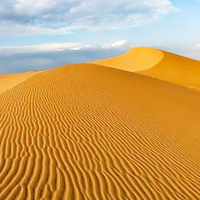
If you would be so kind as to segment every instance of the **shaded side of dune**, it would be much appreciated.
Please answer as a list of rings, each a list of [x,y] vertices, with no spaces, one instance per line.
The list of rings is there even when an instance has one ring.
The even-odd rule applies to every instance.
[[[200,94],[190,90],[157,80],[127,72],[95,65],[70,65],[41,73],[10,89],[0,95],[0,200],[11,199],[116,199],[143,199],[147,200],[158,199],[198,199],[200,195],[200,173],[199,137],[199,118],[197,118],[200,109],[199,100]]]
[[[200,61],[195,60],[191,59],[178,55],[167,52],[157,49],[146,47],[135,47],[122,55],[106,59],[94,61],[92,63],[105,66],[123,70],[137,73],[141,74],[162,80],[163,80],[187,87],[195,88],[196,89],[200,89]]]
[[[138,73],[148,76],[156,78],[174,83],[188,87],[199,89],[200,89],[200,61],[195,60],[184,57],[178,55],[163,51],[164,55],[163,60],[153,67],[143,71],[137,72]]]

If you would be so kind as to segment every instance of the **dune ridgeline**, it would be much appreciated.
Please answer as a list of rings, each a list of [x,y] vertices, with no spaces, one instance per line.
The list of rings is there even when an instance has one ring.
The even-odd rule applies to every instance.
[[[66,65],[50,70],[32,74],[0,75],[0,200],[22,199],[39,200],[106,199],[115,200],[119,199],[142,200],[187,200],[196,200],[200,199],[200,110],[200,62],[159,50],[150,48],[134,48],[123,55],[90,63]]]
[[[123,70],[138,73],[147,76],[174,83],[188,87],[197,88],[195,89],[200,89],[200,61],[195,60],[185,57],[168,52],[152,48],[146,47],[137,47],[130,50],[122,55],[106,59],[94,61],[92,63]]]

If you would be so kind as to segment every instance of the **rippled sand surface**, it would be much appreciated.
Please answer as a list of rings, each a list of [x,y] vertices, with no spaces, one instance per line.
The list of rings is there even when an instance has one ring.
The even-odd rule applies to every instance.
[[[200,113],[200,95],[199,91],[142,75],[94,64],[75,64],[56,68],[52,70],[40,72],[8,88],[0,96],[0,200],[23,199],[39,200],[43,199],[48,200],[55,199],[59,200],[76,199],[123,199],[149,200],[160,199],[173,200],[200,199]],[[11,79],[7,79],[9,85]],[[3,82],[4,88],[7,82]]]

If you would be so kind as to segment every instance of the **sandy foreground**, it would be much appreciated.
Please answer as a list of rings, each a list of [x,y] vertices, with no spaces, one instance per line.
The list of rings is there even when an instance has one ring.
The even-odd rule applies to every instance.
[[[156,62],[152,59],[149,63],[145,61],[142,71],[135,73],[114,68],[95,64],[77,64],[64,66],[32,75],[28,77],[23,74],[22,79],[14,75],[9,75],[8,83],[0,77],[0,200],[22,199],[47,200],[56,199],[60,200],[77,199],[111,199],[150,200],[159,199],[196,200],[200,199],[200,94],[199,90],[179,86],[188,84],[185,78],[181,79],[182,68],[176,65],[169,67],[169,72],[165,73],[166,68],[172,54],[165,53],[165,58],[156,49],[159,58]],[[196,61],[192,61],[195,65],[190,67],[192,73],[196,76],[192,69],[198,70]],[[179,57],[183,62],[183,71],[187,69],[183,57]],[[158,74],[158,64],[163,61],[161,70]],[[11,80],[16,78],[18,82],[11,86]],[[173,69],[177,70],[180,69],[180,74],[173,74]],[[161,73],[165,75],[162,81],[159,77]],[[190,83],[199,83],[197,78],[195,82]]]

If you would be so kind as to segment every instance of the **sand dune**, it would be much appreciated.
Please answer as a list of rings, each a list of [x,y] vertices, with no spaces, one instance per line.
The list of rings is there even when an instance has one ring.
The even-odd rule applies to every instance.
[[[37,71],[32,71],[30,72],[16,74],[0,75],[0,94],[13,87],[26,80],[34,75],[41,72]]]
[[[200,110],[200,92],[134,73],[91,64],[81,64],[79,65],[69,65],[40,73],[11,88],[0,95],[0,200],[11,199],[59,199],[124,199],[137,200],[172,199],[183,200],[187,199],[196,200],[200,198],[200,151],[199,147],[200,139],[200,120],[199,116]]]
[[[107,59],[100,60],[91,62],[91,63],[119,69],[137,73],[174,83],[188,87],[200,89],[200,61],[195,60],[184,57],[157,49],[145,47],[136,47],[125,53],[125,54]]]
[[[157,64],[162,60],[164,56],[164,52],[161,51],[157,49],[146,47],[141,47],[143,48],[137,47],[136,48],[132,48],[132,49],[123,54],[118,56],[100,60],[94,61],[91,62],[91,63],[100,65],[114,68],[128,71],[133,72],[141,71],[142,70],[146,70],[153,67]]]

